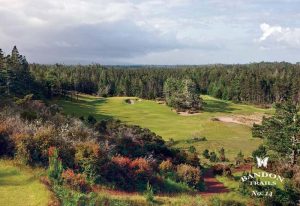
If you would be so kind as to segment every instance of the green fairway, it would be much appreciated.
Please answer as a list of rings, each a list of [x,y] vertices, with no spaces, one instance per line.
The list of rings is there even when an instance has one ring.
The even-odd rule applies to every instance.
[[[204,110],[201,114],[192,116],[181,116],[172,111],[170,107],[149,100],[135,101],[135,104],[129,104],[123,101],[129,97],[122,97],[100,98],[85,95],[78,98],[80,99],[71,101],[67,100],[59,100],[58,103],[63,107],[65,112],[77,116],[87,116],[90,114],[99,119],[114,118],[119,119],[127,123],[139,125],[148,128],[162,137],[166,140],[172,138],[178,142],[177,147],[186,148],[192,145],[200,152],[206,149],[218,151],[221,147],[225,148],[227,156],[232,159],[240,149],[246,155],[250,155],[253,150],[262,142],[258,139],[251,138],[251,129],[249,126],[233,123],[228,123],[217,121],[212,121],[212,117],[235,115],[268,114],[272,113],[273,109],[263,109],[251,105],[235,104],[229,101],[218,100],[209,96],[202,96],[206,104]],[[206,137],[208,141],[197,142],[190,144],[185,141],[189,139],[195,134]]]
[[[9,161],[4,160],[0,160],[0,205],[15,206],[40,206],[47,205],[50,198],[50,192],[46,188],[46,187],[39,182],[38,178],[34,176],[31,172],[23,169],[20,170],[19,168],[15,166]]]

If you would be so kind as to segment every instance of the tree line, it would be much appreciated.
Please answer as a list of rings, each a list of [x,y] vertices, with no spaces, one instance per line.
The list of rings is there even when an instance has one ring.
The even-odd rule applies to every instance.
[[[167,79],[171,78],[182,81],[189,79],[202,94],[208,94],[221,99],[239,102],[246,102],[258,104],[269,104],[289,100],[297,104],[300,100],[300,64],[292,64],[284,62],[276,63],[270,63],[264,62],[239,65],[220,65],[186,66],[104,66],[96,64],[94,65],[69,65],[55,64],[51,65],[33,64],[28,64],[25,57],[19,54],[15,46],[11,54],[6,56],[0,50],[0,90],[2,95],[11,92],[23,94],[36,88],[47,97],[51,97],[57,95],[63,95],[69,91],[75,91],[103,96],[135,96],[147,99],[165,98],[164,91],[164,85]],[[17,85],[23,85],[22,82],[27,86],[21,88]]]
[[[34,64],[30,65],[31,72],[35,78],[45,89],[48,95],[52,95],[58,92],[73,90],[80,92],[105,96],[136,96],[148,99],[164,98],[163,86],[168,78],[173,78],[178,80],[191,79],[202,94],[208,94],[221,99],[260,104],[270,104],[274,102],[279,102],[287,100],[291,100],[297,104],[300,99],[300,65],[287,63],[281,63],[257,63],[242,65],[222,65],[196,66],[160,67],[142,66],[137,68],[135,67],[106,67],[99,65],[90,65],[86,66],[78,65],[74,66],[60,65],[44,65]]]

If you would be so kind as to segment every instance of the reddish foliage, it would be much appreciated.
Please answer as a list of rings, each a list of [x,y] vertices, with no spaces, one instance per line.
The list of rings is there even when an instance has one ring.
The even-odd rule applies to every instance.
[[[50,147],[49,146],[48,153],[49,157],[55,156],[54,155],[56,148],[57,147],[52,147],[54,146]]]
[[[6,123],[2,122],[0,122],[0,134],[7,133],[8,127],[8,125]]]
[[[62,177],[64,184],[74,190],[76,190],[82,192],[89,192],[91,191],[91,187],[87,181],[86,176],[82,174],[78,174],[74,173],[74,171],[70,169],[67,169],[62,173]]]
[[[134,170],[135,172],[135,174],[150,174],[152,170],[150,165],[148,161],[144,158],[138,158],[134,160],[130,163],[130,168]]]
[[[197,168],[190,165],[185,164],[181,164],[177,166],[177,174],[180,180],[185,182],[191,186],[195,186],[199,184],[201,180],[201,174],[200,169]]]
[[[127,157],[120,156],[116,156],[112,158],[112,162],[118,165],[119,166],[123,167],[128,166],[131,164],[131,159]]]
[[[172,160],[167,159],[169,160],[162,161],[160,165],[159,166],[160,171],[163,172],[169,172],[173,170],[174,168],[172,167],[174,167],[171,161]]]

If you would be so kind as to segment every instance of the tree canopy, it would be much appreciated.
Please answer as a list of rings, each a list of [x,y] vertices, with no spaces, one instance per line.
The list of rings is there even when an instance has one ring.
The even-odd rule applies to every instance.
[[[291,165],[295,165],[299,157],[300,145],[300,117],[298,113],[299,109],[294,105],[290,103],[283,104],[276,104],[276,112],[274,116],[267,118],[263,119],[262,125],[254,125],[253,130],[253,136],[258,137],[265,139],[268,150],[273,151],[277,157],[281,158],[284,161],[288,161]]]

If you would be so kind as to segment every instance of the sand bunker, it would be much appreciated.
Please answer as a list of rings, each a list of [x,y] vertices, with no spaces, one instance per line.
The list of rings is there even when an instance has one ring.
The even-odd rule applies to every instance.
[[[249,126],[253,126],[254,122],[256,124],[260,124],[262,123],[262,119],[264,115],[262,114],[254,114],[250,115],[246,115],[248,116],[243,115],[239,115],[225,116],[218,117],[211,119],[214,121],[219,121],[229,123],[233,123],[245,125]]]
[[[135,98],[137,99],[127,99],[123,100],[126,102],[124,103],[130,104],[134,104],[140,102],[142,102],[142,99]]]
[[[124,101],[128,104],[135,104],[135,101],[132,99],[127,99]]]
[[[178,112],[176,113],[182,116],[193,116],[201,114],[200,112],[193,113],[185,112]]]
[[[172,109],[172,111],[177,113],[178,115],[185,116],[193,116],[201,114],[200,112],[189,112],[191,111],[180,112],[174,109]]]

